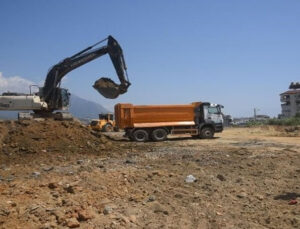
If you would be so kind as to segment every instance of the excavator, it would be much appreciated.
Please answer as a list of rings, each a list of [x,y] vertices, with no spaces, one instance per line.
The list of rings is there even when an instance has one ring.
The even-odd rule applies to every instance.
[[[33,115],[39,117],[47,117],[52,116],[53,112],[58,110],[63,111],[68,109],[70,101],[70,94],[67,89],[60,87],[61,81],[66,74],[75,69],[87,63],[107,54],[109,55],[121,84],[117,84],[112,80],[108,78],[101,78],[96,81],[93,86],[98,92],[106,98],[113,99],[117,98],[120,95],[126,93],[130,84],[127,73],[127,69],[122,49],[116,40],[112,36],[108,36],[107,38],[96,43],[69,57],[64,59],[55,65],[49,70],[43,87],[38,87],[38,92],[34,93],[31,93],[32,87],[37,85],[30,85],[30,94],[23,94],[11,92],[7,92],[0,95],[0,110],[14,111],[18,110],[27,111],[32,110],[35,114],[23,113],[19,113],[19,118],[29,118]],[[57,112],[55,117],[59,115],[61,119],[66,119],[70,118],[70,114],[66,112]],[[106,45],[96,48],[99,44],[104,42],[107,41]]]

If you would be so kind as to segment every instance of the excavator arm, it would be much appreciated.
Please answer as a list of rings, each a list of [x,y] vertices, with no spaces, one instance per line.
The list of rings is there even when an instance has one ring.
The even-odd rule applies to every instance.
[[[93,87],[102,95],[107,98],[113,99],[118,97],[119,95],[127,92],[127,89],[130,85],[127,74],[127,69],[124,58],[122,49],[116,40],[111,36],[107,36],[109,37],[79,52],[72,56],[67,58],[55,65],[50,69],[48,73],[45,81],[44,86],[40,91],[40,95],[44,101],[48,103],[49,109],[57,110],[57,101],[59,97],[57,94],[59,90],[58,89],[62,79],[66,74],[75,69],[93,60],[106,54],[110,54],[109,55],[117,74],[121,84],[116,84],[111,79],[105,78],[101,78],[95,82]],[[94,48],[94,47],[107,40],[107,45],[103,46],[99,48]]]

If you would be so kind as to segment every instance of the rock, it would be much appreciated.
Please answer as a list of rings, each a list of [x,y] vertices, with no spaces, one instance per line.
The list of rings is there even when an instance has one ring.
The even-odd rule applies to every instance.
[[[113,210],[110,206],[106,205],[104,208],[103,213],[106,215],[111,214]]]
[[[77,219],[73,217],[74,218],[67,219],[67,226],[70,228],[75,228],[80,227],[80,224]]]
[[[167,215],[170,213],[162,207],[159,203],[157,203],[153,205],[153,209],[154,213],[162,213],[166,215]]]
[[[43,170],[47,172],[50,171],[54,169],[54,167],[50,166],[52,167],[44,167]]]
[[[151,196],[148,198],[148,202],[152,202],[156,200],[156,197],[155,196]]]
[[[7,200],[7,204],[8,204],[13,207],[16,207],[17,204],[14,202],[9,200],[8,202]]]
[[[196,181],[197,180],[193,175],[189,175],[185,178],[185,182],[188,183],[192,183]]]
[[[10,176],[6,178],[6,181],[11,182],[15,180],[15,177],[11,176]]]
[[[41,173],[36,171],[32,173],[32,176],[37,178],[38,177],[42,174]]]
[[[237,195],[238,198],[243,198],[247,197],[247,193],[246,192],[242,192],[238,194]]]
[[[58,224],[63,224],[61,223],[65,222],[65,214],[62,212],[57,210],[53,210],[52,213],[56,218],[56,220]]]
[[[87,210],[82,210],[78,212],[78,220],[81,221],[87,221],[88,219],[92,219],[94,216],[91,211]]]
[[[176,195],[175,193],[175,198],[183,198],[183,195],[179,193],[177,193]]]
[[[122,222],[126,223],[126,224],[130,223],[129,217],[128,219],[126,216],[121,216],[120,218]]]
[[[298,203],[297,200],[293,199],[291,200],[290,200],[288,204],[291,205],[296,205]]]
[[[218,173],[217,178],[221,181],[226,181],[226,179],[223,175],[219,174]]]
[[[65,191],[69,193],[74,194],[75,192],[74,187],[69,184],[67,184],[64,188]]]
[[[137,220],[135,215],[130,215],[129,218],[130,222],[135,223],[136,223]]]
[[[8,216],[10,213],[10,211],[4,208],[0,208],[0,216]]]
[[[56,184],[51,182],[51,183],[48,184],[48,188],[53,189],[57,188],[57,185]]]
[[[77,164],[83,164],[84,162],[84,160],[77,160]]]
[[[264,196],[262,195],[257,194],[256,197],[258,200],[263,200],[264,198]]]
[[[130,159],[126,159],[125,163],[128,164],[135,164],[136,162],[135,161]]]

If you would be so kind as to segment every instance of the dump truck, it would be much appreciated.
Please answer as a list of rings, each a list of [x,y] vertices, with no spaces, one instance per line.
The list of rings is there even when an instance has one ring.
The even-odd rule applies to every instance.
[[[96,131],[111,132],[115,130],[115,131],[117,130],[115,126],[114,115],[111,113],[102,113],[100,114],[99,115],[99,119],[93,119],[90,123],[88,127],[91,129]]]
[[[221,110],[223,106],[219,104],[214,104],[206,102],[194,102],[194,103],[182,105],[143,105],[121,104],[115,104],[115,117],[116,127],[125,131],[125,136],[134,141],[143,142],[150,140],[157,141],[161,141],[166,140],[168,135],[177,135],[188,134],[194,137],[201,138],[214,138],[214,133],[223,131],[223,119]]]

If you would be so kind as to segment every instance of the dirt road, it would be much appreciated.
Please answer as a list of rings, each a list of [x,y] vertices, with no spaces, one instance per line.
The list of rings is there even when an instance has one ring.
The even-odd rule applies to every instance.
[[[228,129],[211,140],[192,139],[187,137],[172,138],[164,142],[133,143],[122,138],[122,133],[112,133],[108,138],[91,132],[79,124],[61,123],[31,123],[23,125],[3,122],[0,126],[1,135],[0,140],[0,228],[205,228],[300,228],[300,130],[268,127],[260,128],[238,128]],[[189,174],[197,179],[190,183],[185,180]]]

